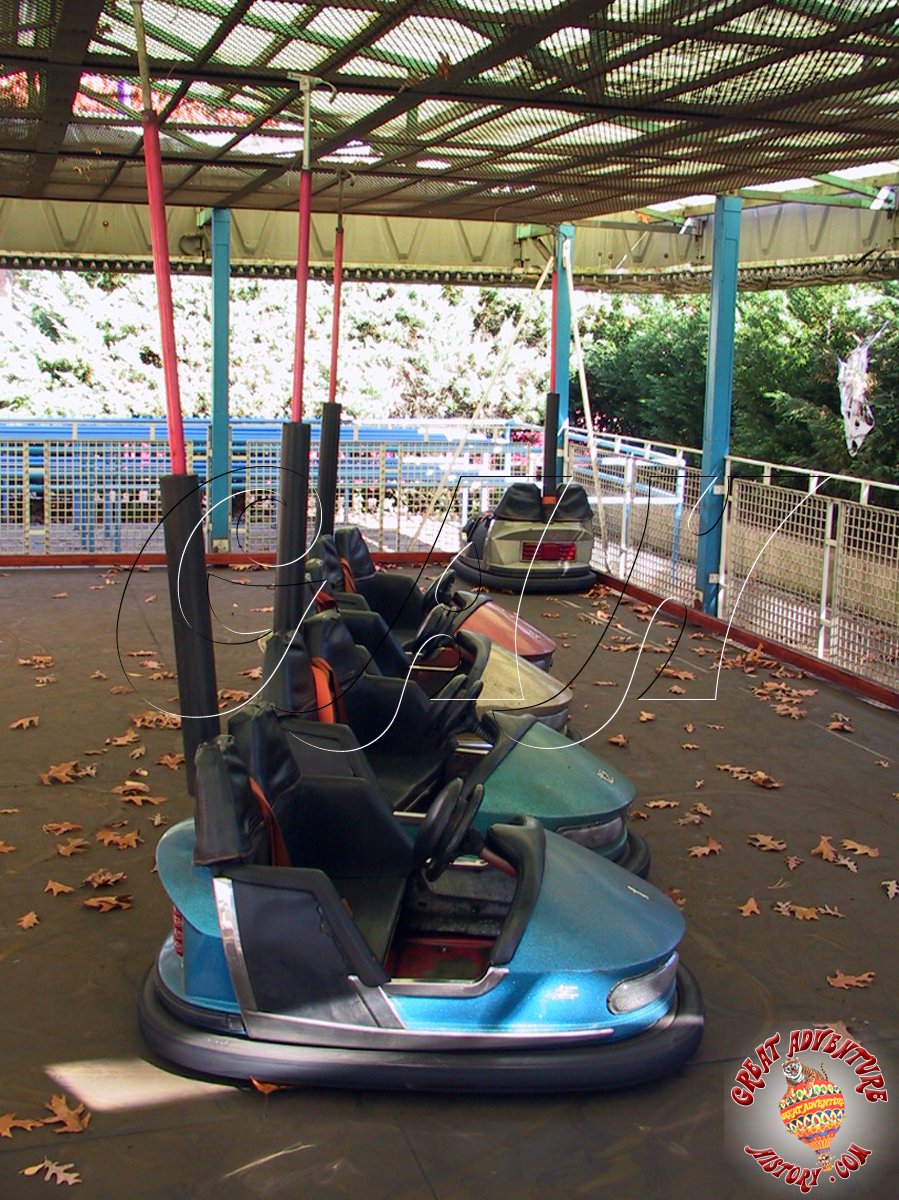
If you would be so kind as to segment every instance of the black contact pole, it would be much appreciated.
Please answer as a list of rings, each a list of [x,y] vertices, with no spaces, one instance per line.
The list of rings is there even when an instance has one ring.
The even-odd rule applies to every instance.
[[[282,425],[280,483],[277,541],[277,572],[273,627],[276,632],[292,631],[297,627],[305,610],[305,557],[307,549],[307,527],[310,441],[310,426],[304,422],[290,421]]]
[[[338,471],[341,407],[336,401],[324,404],[322,411],[318,479],[318,491],[321,510],[321,533],[332,535],[334,528]]]
[[[557,483],[558,457],[558,427],[560,395],[556,392],[548,392],[546,398],[546,404],[544,428],[543,483],[543,496],[555,496]]]
[[[220,730],[214,651],[207,584],[203,518],[199,480],[196,475],[174,474],[160,478],[161,501],[164,514],[164,535],[177,675],[188,792],[196,795],[194,756],[199,745],[217,736]]]

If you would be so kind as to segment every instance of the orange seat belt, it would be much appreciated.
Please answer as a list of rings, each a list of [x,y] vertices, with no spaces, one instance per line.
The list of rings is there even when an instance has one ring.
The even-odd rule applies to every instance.
[[[250,789],[258,804],[261,816],[268,835],[271,862],[273,866],[289,867],[293,865],[285,843],[276,817],[258,781],[250,775],[249,780]]]
[[[324,723],[347,723],[345,709],[343,704],[338,681],[331,664],[322,657],[312,657],[310,663],[315,691],[318,720]]]
[[[341,556],[340,561],[343,577],[344,591],[351,594],[356,592],[355,580],[353,571],[347,559]]]

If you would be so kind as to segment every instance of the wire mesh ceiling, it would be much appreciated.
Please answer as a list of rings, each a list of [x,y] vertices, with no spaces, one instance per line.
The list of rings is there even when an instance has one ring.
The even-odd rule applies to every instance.
[[[899,4],[884,0],[492,0],[339,0],[328,5],[295,0],[143,0],[155,108],[160,120],[167,202],[175,205],[294,209],[303,147],[302,76],[313,76],[311,145],[315,210],[335,210],[343,172],[346,212],[554,223],[621,211],[697,193],[716,193],[893,158],[899,145]],[[145,198],[136,44],[131,0],[0,0],[0,196],[138,202]]]

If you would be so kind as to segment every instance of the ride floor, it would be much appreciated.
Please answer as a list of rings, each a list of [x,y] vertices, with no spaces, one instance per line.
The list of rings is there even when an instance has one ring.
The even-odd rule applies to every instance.
[[[525,597],[521,613],[560,642],[553,673],[574,686],[573,724],[635,780],[638,829],[652,845],[652,881],[683,899],[687,928],[681,956],[701,982],[707,1010],[706,1034],[695,1058],[677,1075],[632,1091],[547,1098],[256,1090],[182,1078],[149,1061],[135,1021],[138,990],[169,926],[168,905],[153,871],[154,846],[167,825],[191,813],[183,769],[158,761],[182,749],[177,729],[135,727],[131,715],[176,707],[165,574],[72,570],[11,570],[0,577],[0,741],[3,766],[0,824],[0,854],[0,1114],[40,1119],[54,1094],[93,1114],[86,1131],[59,1136],[56,1124],[11,1128],[0,1140],[0,1195],[6,1200],[35,1195],[40,1179],[20,1172],[45,1160],[74,1165],[85,1196],[141,1198],[465,1200],[475,1197],[614,1197],[618,1199],[788,1195],[742,1148],[779,1146],[784,1136],[776,1104],[785,1087],[778,1062],[748,1109],[730,1099],[736,1072],[764,1039],[796,1029],[843,1025],[880,1063],[891,1089],[899,1088],[897,916],[884,883],[899,876],[899,717],[814,679],[747,662],[739,646],[723,648],[730,667],[719,671],[721,641],[686,630],[671,655],[627,648],[644,637],[661,649],[678,628],[646,624],[637,605],[620,605],[597,648],[615,597]],[[270,622],[270,575],[222,571],[211,580],[220,687],[229,706],[259,685],[248,673],[261,662],[255,636]],[[874,1151],[861,1170],[834,1186],[842,1195],[893,1197],[897,1162],[890,1160],[881,1112],[892,1108],[846,1092],[846,1127],[833,1150],[855,1143]],[[139,806],[113,790],[130,778],[149,786]],[[97,890],[81,882],[101,868],[127,877]],[[131,897],[107,913],[83,905],[102,896]],[[812,854],[824,834],[848,865]],[[815,1165],[811,1151],[791,1138],[793,1164]],[[126,840],[124,849],[96,840],[102,829]],[[842,972],[867,986],[833,987]],[[780,786],[765,788],[746,776],[760,772]],[[58,895],[45,889],[51,879],[75,889]],[[65,822],[81,828],[47,833],[42,827]],[[10,728],[27,716],[40,719],[29,728]],[[654,673],[660,664],[686,677]],[[18,926],[33,911],[39,923]],[[822,1054],[804,1056],[817,1069]]]

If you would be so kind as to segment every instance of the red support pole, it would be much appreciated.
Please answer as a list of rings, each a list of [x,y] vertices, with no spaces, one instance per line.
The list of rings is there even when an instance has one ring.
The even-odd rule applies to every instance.
[[[344,230],[342,219],[339,219],[335,237],[333,283],[333,304],[331,342],[331,352],[328,397],[328,402],[333,404],[336,400],[340,323],[340,315],[343,269]]]
[[[155,114],[146,108],[142,117],[144,151],[153,256],[161,332],[161,342],[166,398],[167,422],[173,475],[186,475],[186,462],[175,337],[164,192],[159,135]]]
[[[306,310],[309,267],[312,171],[304,168],[300,174],[299,201],[299,225],[297,271],[297,294],[293,391],[291,417],[292,421],[301,421],[303,417],[303,383],[305,360]]]

